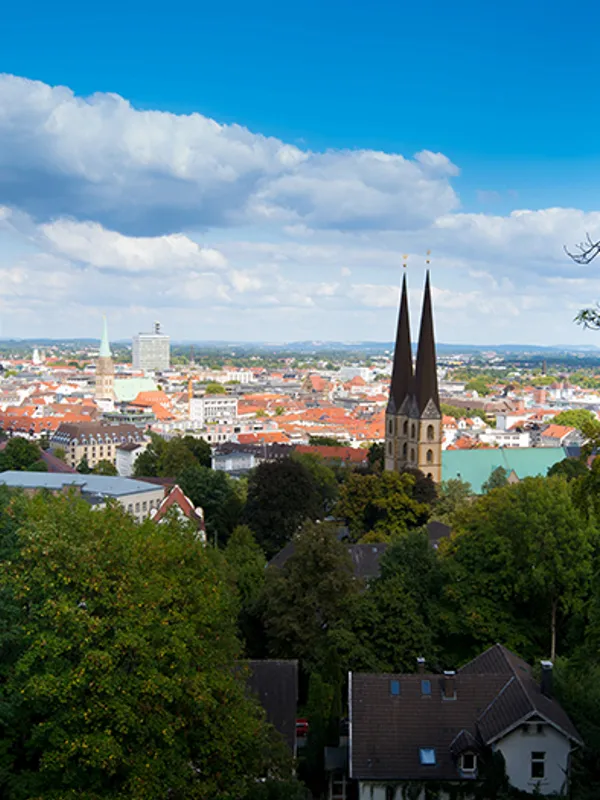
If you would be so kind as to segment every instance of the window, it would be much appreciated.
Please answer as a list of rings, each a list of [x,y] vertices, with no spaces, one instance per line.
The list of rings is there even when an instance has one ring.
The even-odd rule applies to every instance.
[[[403,457],[406,458],[407,456],[407,443],[404,443],[402,453],[403,451]]]
[[[429,425],[427,429],[427,438],[429,441],[433,441],[435,437],[435,430],[433,425]]]
[[[433,459],[433,451],[430,449],[429,449],[426,454],[426,459],[427,463],[432,463]]]
[[[403,425],[403,433],[404,435],[408,435],[408,421],[406,420]]]
[[[411,462],[414,462],[415,458],[415,450],[411,448],[410,454],[410,458]]]
[[[390,419],[389,422],[388,428],[390,436],[392,433],[393,435],[393,420]]]
[[[531,779],[543,779],[545,776],[545,752],[533,751],[531,754]]]
[[[436,754],[434,748],[420,748],[419,752],[420,760],[421,765],[436,765]]]
[[[392,442],[390,441],[388,441],[388,455],[392,456]]]
[[[132,504],[128,504],[127,509],[127,510],[130,514],[133,510],[133,506]]]
[[[475,753],[464,753],[461,757],[461,768],[462,772],[468,773],[472,773],[476,771],[477,767],[477,759]]]
[[[414,423],[411,427],[411,438],[415,439],[416,431]]]
[[[140,504],[139,502],[135,504],[135,509],[136,513],[139,513],[140,509]]]
[[[145,500],[142,505],[142,511],[146,512],[147,510],[147,503]]]
[[[390,680],[390,694],[393,696],[399,696],[400,694],[400,684],[399,680]]]
[[[427,697],[431,696],[432,689],[431,688],[431,681],[427,679],[423,679],[421,682],[421,692],[422,696],[427,696]]]

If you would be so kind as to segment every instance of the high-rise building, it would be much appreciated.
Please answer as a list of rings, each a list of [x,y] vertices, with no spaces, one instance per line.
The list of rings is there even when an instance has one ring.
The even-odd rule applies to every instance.
[[[112,360],[108,337],[107,324],[106,318],[103,319],[103,331],[99,353],[96,365],[95,388],[95,397],[97,401],[103,401],[112,403],[114,400],[114,365]]]
[[[413,367],[406,281],[406,274],[403,279],[389,400],[386,412],[385,468],[390,471],[401,471],[406,468],[417,468],[437,482],[441,481],[442,435],[442,425],[438,386],[435,345],[429,271],[427,271],[423,301],[416,365],[413,374]]]
[[[169,369],[170,365],[170,336],[161,333],[160,323],[156,322],[152,333],[140,333],[133,337],[132,346],[133,368],[146,371],[164,371]]]

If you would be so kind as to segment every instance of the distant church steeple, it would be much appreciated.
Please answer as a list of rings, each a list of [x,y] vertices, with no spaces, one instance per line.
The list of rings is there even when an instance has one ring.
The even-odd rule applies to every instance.
[[[95,398],[102,404],[109,407],[114,403],[114,365],[112,360],[109,342],[106,316],[103,319],[103,330],[98,359],[96,365],[95,388]]]
[[[385,469],[391,471],[401,471],[407,468],[417,468],[437,482],[441,481],[441,456],[442,434],[441,413],[439,397],[429,269],[426,276],[415,371],[413,375],[406,274],[403,278],[400,308],[389,398],[386,414]]]

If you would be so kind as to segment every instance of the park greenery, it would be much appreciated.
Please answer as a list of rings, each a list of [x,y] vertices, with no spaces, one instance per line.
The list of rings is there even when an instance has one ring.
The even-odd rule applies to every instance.
[[[199,440],[187,435],[166,441],[156,436],[136,464],[136,475],[178,484],[205,516],[207,544],[203,546],[185,522],[169,517],[164,525],[136,522],[114,503],[93,512],[81,498],[40,494],[32,498],[0,490],[0,718],[3,746],[0,750],[0,787],[7,800],[70,798],[204,798],[253,800],[303,798],[307,786],[316,798],[326,790],[322,747],[335,742],[345,704],[347,671],[412,672],[423,654],[432,670],[454,669],[498,641],[533,663],[547,656],[556,662],[556,690],[587,744],[574,756],[572,800],[591,800],[600,779],[600,461],[565,459],[544,475],[515,482],[502,468],[493,471],[476,497],[469,484],[456,479],[435,485],[416,469],[394,474],[383,471],[381,446],[372,446],[366,465],[348,466],[315,454],[298,454],[260,463],[242,480],[210,468],[210,450]],[[299,659],[301,714],[308,716],[311,735],[295,772],[256,703],[245,693],[239,665],[242,658]],[[0,453],[7,469],[32,469],[40,457],[36,446],[15,438]],[[355,571],[350,548],[368,544],[380,545],[379,573],[367,579]],[[437,548],[431,546],[428,525],[434,521],[448,527]],[[596,422],[582,417],[584,428]]]

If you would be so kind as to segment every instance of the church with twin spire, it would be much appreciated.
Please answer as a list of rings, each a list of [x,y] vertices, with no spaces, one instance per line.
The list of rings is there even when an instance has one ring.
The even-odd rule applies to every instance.
[[[412,351],[408,303],[406,273],[403,278],[389,398],[386,411],[385,466],[386,471],[402,471],[408,468],[418,469],[435,482],[441,482],[442,462],[442,419],[438,388],[435,342],[429,270],[426,275],[416,360],[414,370]]]

